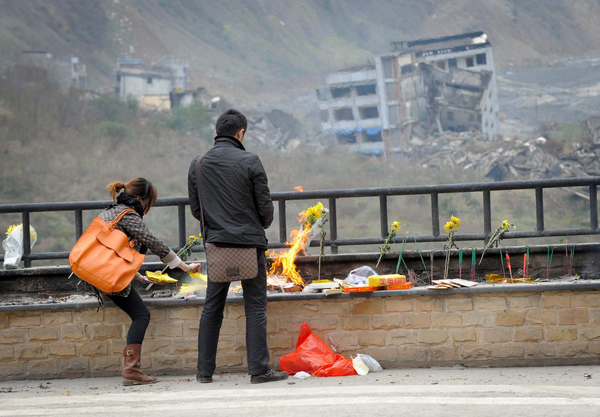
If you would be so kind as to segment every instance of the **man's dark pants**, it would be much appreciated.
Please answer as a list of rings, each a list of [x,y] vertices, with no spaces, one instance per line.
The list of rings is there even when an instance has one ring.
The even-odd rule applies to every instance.
[[[267,325],[266,308],[267,304],[266,289],[266,268],[264,251],[257,249],[258,274],[256,278],[241,281],[243,290],[244,303],[246,319],[246,342],[248,366],[248,374],[253,375],[259,375],[268,372],[269,368],[268,364],[269,358],[267,339]],[[200,322],[198,341],[198,374],[204,376],[212,376],[215,370],[218,339],[223,318],[223,313],[230,283],[211,282],[209,279],[207,289],[205,302]]]

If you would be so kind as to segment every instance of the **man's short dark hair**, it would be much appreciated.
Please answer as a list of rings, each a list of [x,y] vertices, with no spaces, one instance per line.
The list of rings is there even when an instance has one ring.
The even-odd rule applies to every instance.
[[[219,116],[217,120],[215,129],[218,137],[224,135],[229,136],[233,136],[238,133],[242,129],[247,130],[247,120],[245,116],[238,111],[233,109],[229,109]]]

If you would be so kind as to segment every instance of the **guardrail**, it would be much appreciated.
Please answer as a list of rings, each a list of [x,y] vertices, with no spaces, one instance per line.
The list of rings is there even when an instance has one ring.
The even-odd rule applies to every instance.
[[[329,217],[329,238],[324,243],[333,254],[338,253],[338,246],[382,244],[388,233],[388,196],[429,195],[431,200],[432,235],[406,236],[394,238],[396,242],[405,239],[420,242],[442,242],[446,240],[446,235],[440,235],[439,208],[438,199],[440,194],[481,192],[483,201],[483,221],[484,229],[482,233],[456,234],[455,241],[475,241],[480,240],[485,243],[492,233],[491,218],[491,191],[535,189],[536,211],[536,230],[507,232],[503,235],[503,239],[589,235],[599,234],[598,221],[597,187],[600,182],[600,177],[575,178],[483,183],[373,188],[295,192],[277,192],[270,195],[279,206],[279,242],[269,242],[269,248],[283,248],[288,237],[286,222],[286,201],[302,200],[328,199]],[[590,228],[560,229],[546,230],[544,222],[543,190],[549,188],[578,187],[589,187],[589,202]],[[338,239],[337,226],[337,199],[359,197],[379,197],[381,237]],[[73,211],[75,218],[75,235],[78,240],[83,232],[83,210],[98,210],[104,208],[113,201],[98,201],[96,202],[77,202],[14,204],[0,205],[0,214],[15,213],[22,213],[23,230],[29,230],[31,212]],[[178,206],[178,246],[172,249],[177,250],[187,242],[185,211],[190,199],[186,197],[158,199],[153,207]],[[24,233],[24,254],[22,258],[26,267],[30,267],[33,260],[68,259],[69,252],[30,253],[30,233]]]

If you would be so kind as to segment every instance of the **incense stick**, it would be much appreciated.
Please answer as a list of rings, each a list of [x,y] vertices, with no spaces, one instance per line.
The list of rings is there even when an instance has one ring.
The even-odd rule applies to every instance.
[[[396,275],[397,273],[398,275],[401,262],[404,263],[408,273],[408,268],[403,258],[403,254],[405,247],[406,242],[406,238],[404,238],[400,249],[398,262],[396,268]]]
[[[422,253],[418,245],[416,238],[414,238],[414,241],[417,247],[418,252],[420,256],[424,268],[424,272],[426,273],[428,272],[428,268],[427,268],[426,264],[422,255]],[[426,278],[425,276],[424,278]]]
[[[430,253],[431,272],[430,277],[430,284],[432,284],[433,276],[434,258],[434,254],[433,249]]]
[[[504,262],[504,260],[502,252],[502,248],[500,246],[499,250],[501,262],[502,265],[503,277],[506,278]]]
[[[505,254],[507,262],[507,266],[509,270],[511,282],[513,282],[512,268],[511,267],[510,257],[508,253]]]
[[[476,269],[476,251],[474,250],[472,250],[472,260],[471,271],[471,275],[470,277],[471,281],[475,281]]]
[[[530,249],[528,246],[526,250],[527,260],[525,268],[525,272],[527,278],[529,275],[529,271],[530,253]]]

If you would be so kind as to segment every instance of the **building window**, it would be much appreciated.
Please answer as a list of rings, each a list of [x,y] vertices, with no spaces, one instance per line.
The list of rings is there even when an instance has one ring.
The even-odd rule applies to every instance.
[[[343,88],[331,88],[331,94],[334,99],[345,98],[347,98],[351,96],[351,88],[349,87],[345,87]]]
[[[117,74],[116,81],[119,82],[121,81],[121,75],[119,74]]]
[[[445,71],[446,69],[446,62],[445,60],[441,60],[436,62],[436,66],[440,69]]]
[[[397,98],[397,83],[386,83],[385,88],[386,86],[386,92],[387,100],[396,100]]]
[[[474,67],[474,61],[473,57],[469,57],[467,58],[466,59],[466,66],[467,68]]]
[[[359,108],[359,111],[360,119],[372,119],[379,118],[379,114],[378,109],[375,105],[374,107],[365,107]]]
[[[389,120],[390,124],[393,125],[399,123],[399,110],[398,105],[390,105],[388,106]]]
[[[454,112],[450,111],[447,111],[447,120],[450,121],[454,121]]]
[[[364,136],[365,142],[369,143],[382,142],[382,132],[383,131],[379,130],[375,133],[371,134],[369,133],[369,129],[367,129]]]
[[[450,58],[449,60],[448,58],[448,63],[449,67],[457,67],[457,59],[455,58]]]
[[[469,121],[475,121],[475,115],[472,113],[470,113],[469,116]]]
[[[493,113],[493,106],[490,106],[490,108],[489,112],[492,113]]]
[[[359,96],[374,95],[376,94],[376,84],[371,84],[367,85],[362,85],[356,86],[357,95]]]
[[[350,131],[346,133],[337,133],[336,136],[339,144],[343,145],[346,144],[356,144],[357,142],[356,135],[354,131]]]
[[[352,108],[346,107],[347,108],[342,108],[334,110],[334,116],[335,120],[339,121],[344,120],[354,120],[353,111],[352,113]]]
[[[326,101],[328,100],[327,95],[327,89],[322,87],[316,90],[317,94],[317,97],[319,101]]]
[[[487,58],[485,53],[481,53],[483,54],[477,54],[476,57],[476,61],[477,65],[486,65],[487,63]]]
[[[153,83],[153,79],[152,77],[148,77],[147,80],[147,84],[151,84]]]
[[[329,118],[328,111],[326,110],[321,110],[320,113],[320,117],[322,122],[324,123],[328,122]]]
[[[401,67],[401,74],[413,73],[413,66],[412,64],[408,64]]]
[[[393,78],[394,78],[392,60],[390,59],[384,59],[383,58],[382,63],[384,74],[384,78],[388,79]]]

